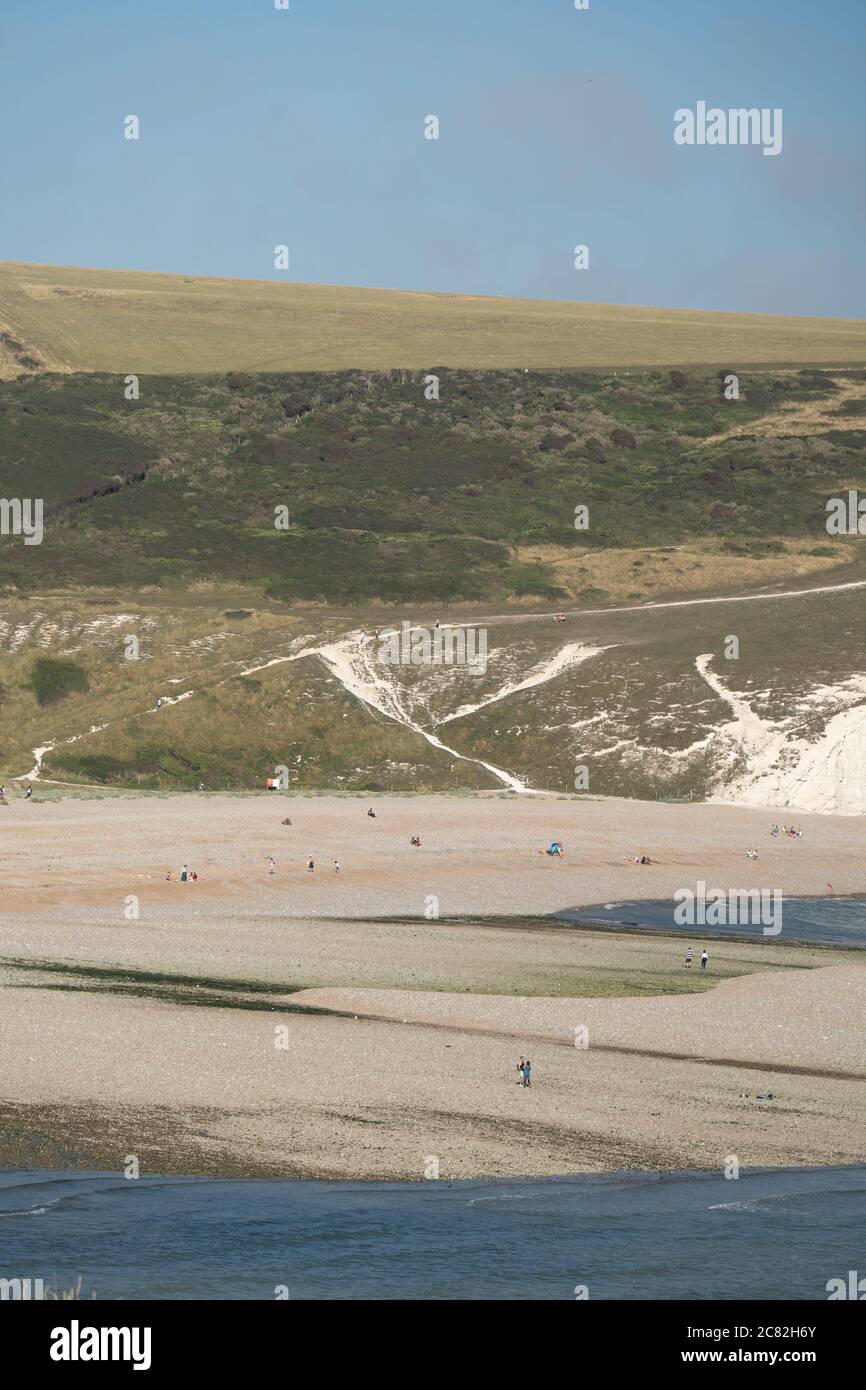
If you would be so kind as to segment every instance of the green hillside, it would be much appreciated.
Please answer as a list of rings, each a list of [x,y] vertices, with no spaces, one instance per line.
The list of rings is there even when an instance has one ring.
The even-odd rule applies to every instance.
[[[366,649],[357,646],[357,617],[348,622],[313,611],[286,613],[273,606],[226,608],[218,595],[150,596],[141,602],[71,596],[0,602],[0,783],[24,776],[40,762],[39,799],[50,794],[49,782],[134,790],[261,789],[279,765],[289,769],[289,791],[500,791],[509,785],[495,769],[536,787],[574,796],[576,765],[588,769],[588,794],[646,797],[721,794],[755,762],[787,796],[812,798],[816,768],[852,768],[817,793],[816,808],[863,814],[866,808],[862,763],[866,636],[862,619],[863,587],[798,596],[574,614],[563,624],[527,615],[485,622],[490,660],[482,673],[463,666],[386,665],[369,626]],[[704,653],[710,656],[709,672],[750,708],[757,723],[747,748],[729,727],[734,714],[698,667]],[[738,658],[726,659],[726,643],[732,632],[739,640]],[[817,764],[809,762],[812,746],[824,740]],[[133,634],[139,643],[136,659],[126,658]],[[762,764],[761,746],[775,750]]]
[[[152,585],[175,591],[204,583],[234,586],[289,604],[580,603],[767,582],[858,560],[858,539],[827,537],[825,503],[841,487],[866,487],[866,372],[742,372],[740,400],[723,399],[722,370],[633,374],[439,370],[439,400],[425,399],[425,374],[411,372],[142,377],[139,400],[125,400],[123,378],[103,375],[26,375],[0,385],[0,497],[44,498],[44,540],[32,546],[13,534],[0,538],[0,586],[10,593],[77,586],[129,591]],[[575,507],[588,507],[588,527],[575,530]]]

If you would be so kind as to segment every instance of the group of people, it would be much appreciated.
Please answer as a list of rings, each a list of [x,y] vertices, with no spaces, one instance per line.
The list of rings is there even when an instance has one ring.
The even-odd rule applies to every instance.
[[[6,794],[5,786],[0,786],[0,803],[5,804],[9,804]],[[28,784],[27,790],[24,794],[23,799],[28,800],[32,799],[33,791],[32,785]]]
[[[690,945],[685,953],[685,964],[686,968],[691,968],[693,957],[693,951]],[[708,951],[703,949],[700,959],[700,965],[702,970],[707,969],[708,959]]]
[[[186,863],[182,867],[179,876],[179,882],[197,881],[198,877],[197,873],[189,869]],[[274,876],[276,869],[276,858],[270,854],[267,858],[267,868],[268,876]],[[315,871],[315,859],[310,855],[307,862],[307,870],[311,873]],[[173,882],[173,871],[169,869],[166,875],[166,881]],[[339,861],[334,859],[334,871],[338,873],[341,867]]]
[[[802,829],[798,829],[793,825],[783,825],[781,828],[783,834],[793,838],[801,838],[803,834]],[[777,837],[781,831],[778,825],[774,823],[770,828],[770,833],[772,837]]]
[[[517,1084],[526,1087],[531,1086],[531,1063],[529,1059],[525,1059],[521,1056],[518,1061],[517,1068],[520,1078]]]
[[[276,869],[276,861],[274,855],[269,855],[266,860],[268,876],[274,876]],[[307,860],[307,873],[315,873],[316,867],[315,857],[311,853]],[[338,860],[334,858],[333,869],[336,874],[341,871],[341,866]],[[368,818],[377,818],[374,810],[371,806],[366,813]],[[419,837],[413,836],[410,844],[420,846],[421,842]],[[291,819],[287,817],[280,824],[292,826]]]
[[[180,882],[192,882],[197,881],[198,877],[197,873],[189,868],[188,864],[184,863],[180,872],[179,879]],[[166,876],[166,881],[170,882],[173,881],[173,871],[169,869]]]

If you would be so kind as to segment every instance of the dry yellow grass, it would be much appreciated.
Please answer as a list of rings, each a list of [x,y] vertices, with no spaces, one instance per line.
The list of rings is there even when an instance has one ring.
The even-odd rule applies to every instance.
[[[647,600],[720,591],[741,592],[754,587],[803,579],[838,569],[841,560],[858,559],[854,546],[846,546],[842,554],[818,555],[808,552],[815,549],[813,538],[798,542],[783,541],[784,551],[762,554],[759,558],[724,553],[717,543],[696,543],[664,548],[653,547],[610,550],[580,550],[552,544],[537,544],[519,548],[517,554],[520,561],[549,565],[557,585],[566,589],[577,602],[587,590],[600,590],[612,601]]]
[[[866,363],[866,325],[863,321],[588,304],[210,278],[0,262],[0,329],[50,370],[158,373],[413,368],[441,365],[472,367],[647,367],[663,365],[820,363],[847,366]],[[13,375],[22,369],[15,352],[0,337],[0,375]]]
[[[841,407],[860,400],[863,396],[864,382],[837,377],[835,381],[836,393],[831,400],[805,401],[771,414],[764,418],[740,424],[720,434],[706,436],[701,442],[704,447],[746,436],[755,437],[780,437],[791,435],[800,438],[806,435],[821,434],[840,425],[838,414]],[[858,417],[866,412],[858,410]]]

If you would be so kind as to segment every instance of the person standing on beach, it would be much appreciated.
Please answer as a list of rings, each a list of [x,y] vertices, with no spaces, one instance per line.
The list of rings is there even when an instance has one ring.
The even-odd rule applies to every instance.
[[[523,1070],[524,1084],[527,1088],[531,1086],[531,1064],[530,1059],[527,1058],[525,1062]]]
[[[701,956],[701,969],[705,970],[708,962],[708,952],[704,949]]]
[[[689,947],[686,952],[685,957],[685,964],[686,968],[691,968],[692,962],[693,952],[691,947]]]
[[[273,875],[275,871],[275,860],[272,855],[268,857],[268,869],[269,877]]]
[[[340,866],[339,862],[335,858],[334,865],[334,869],[336,873],[340,873]]]
[[[184,863],[181,870],[180,879],[181,882],[188,882],[188,865]]]
[[[315,865],[314,864],[314,860],[311,855],[308,860],[308,872],[314,872]]]
[[[525,1085],[524,1067],[525,1063],[523,1056],[521,1055],[517,1064],[517,1068],[520,1078],[518,1085]]]

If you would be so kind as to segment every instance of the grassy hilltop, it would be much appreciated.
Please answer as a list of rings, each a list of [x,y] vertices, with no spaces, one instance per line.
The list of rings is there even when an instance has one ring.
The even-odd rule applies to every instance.
[[[290,281],[249,281],[0,262],[0,377],[35,370],[150,374],[367,370],[428,367],[433,363],[463,368],[606,368],[716,365],[866,365],[866,324],[860,321],[635,307],[298,284]]]

